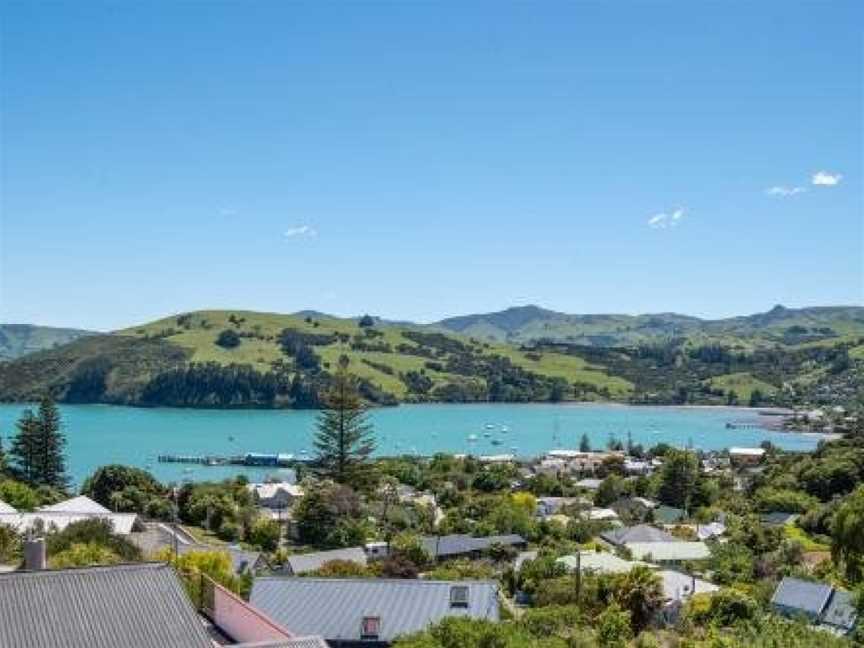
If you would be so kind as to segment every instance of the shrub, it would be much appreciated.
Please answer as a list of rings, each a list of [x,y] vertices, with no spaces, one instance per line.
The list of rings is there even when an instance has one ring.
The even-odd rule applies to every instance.
[[[214,344],[226,349],[232,349],[237,347],[241,344],[241,339],[237,332],[231,329],[227,329],[220,332]]]
[[[50,568],[59,569],[73,567],[81,567],[91,565],[100,565],[115,564],[120,562],[120,557],[108,548],[95,542],[74,543],[69,548],[50,557],[49,564]]]
[[[258,518],[253,524],[250,530],[247,540],[252,544],[266,551],[270,552],[275,551],[278,546],[281,535],[281,528],[278,522],[275,520],[264,518]]]

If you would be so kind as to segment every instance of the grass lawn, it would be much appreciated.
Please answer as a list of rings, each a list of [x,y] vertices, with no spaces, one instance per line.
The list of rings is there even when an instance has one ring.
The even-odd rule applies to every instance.
[[[750,398],[753,391],[757,389],[766,395],[772,394],[776,392],[777,388],[770,384],[755,378],[749,372],[739,372],[741,373],[726,374],[709,379],[708,384],[715,389],[720,389],[727,393],[733,390],[737,395],[740,403],[746,403]]]

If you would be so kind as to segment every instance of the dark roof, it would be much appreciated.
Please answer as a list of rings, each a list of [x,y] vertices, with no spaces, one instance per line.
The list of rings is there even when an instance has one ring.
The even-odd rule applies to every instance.
[[[36,648],[117,648],[211,648],[212,644],[197,614],[172,568],[162,563],[142,563],[136,564],[25,572],[14,572],[0,575],[0,646]]]
[[[653,510],[653,517],[656,522],[667,524],[678,522],[686,517],[686,513],[683,509],[662,505]]]
[[[832,593],[832,587],[823,583],[811,582],[789,577],[785,577],[780,583],[772,596],[771,603],[793,611],[798,611],[816,617],[820,615],[825,607]]]
[[[662,530],[646,524],[636,525],[636,526],[620,528],[601,533],[601,538],[614,545],[621,545],[629,543],[664,542],[672,542],[677,540],[674,536]]]
[[[763,524],[780,526],[791,523],[798,517],[797,514],[788,512],[769,512],[761,515],[760,518]]]
[[[848,592],[840,590],[835,590],[828,605],[823,614],[821,619],[822,623],[841,628],[848,631],[854,628],[857,616],[857,612],[853,595]]]
[[[438,536],[427,536],[422,539],[423,547],[432,558],[441,557],[456,556],[489,549],[492,545],[497,544],[512,546],[526,544],[526,540],[522,536],[514,534],[479,537],[458,534]]]
[[[379,641],[391,641],[397,636],[420,631],[448,616],[464,616],[495,621],[499,619],[497,585],[490,581],[435,581],[404,579],[267,578],[255,579],[250,598],[251,604],[272,619],[295,632],[321,635],[327,641],[359,641],[362,617],[375,616],[380,617],[380,630]],[[465,586],[469,588],[468,607],[450,607],[450,595],[452,586]]]
[[[348,548],[302,554],[294,554],[288,557],[287,562],[292,574],[302,574],[317,570],[322,567],[325,563],[336,560],[354,562],[365,566],[367,562],[367,557],[362,547],[353,547]]]

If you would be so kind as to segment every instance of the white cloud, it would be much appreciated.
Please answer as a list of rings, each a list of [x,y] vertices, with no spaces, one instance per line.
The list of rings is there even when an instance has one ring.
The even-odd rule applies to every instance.
[[[819,171],[812,175],[812,184],[819,186],[834,186],[840,183],[841,179],[844,177],[838,173],[834,174],[824,171]]]
[[[683,220],[686,215],[684,208],[679,208],[670,213],[659,213],[648,219],[648,226],[654,229],[663,229],[675,227]]]
[[[317,236],[317,231],[312,227],[308,225],[302,225],[289,228],[284,232],[284,237],[289,238],[304,237],[309,238]]]
[[[807,191],[806,187],[796,186],[791,187],[783,186],[774,186],[767,189],[765,192],[769,196],[786,197],[794,196]]]

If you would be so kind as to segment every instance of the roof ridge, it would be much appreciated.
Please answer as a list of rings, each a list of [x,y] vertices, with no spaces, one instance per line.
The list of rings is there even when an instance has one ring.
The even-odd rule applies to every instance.
[[[139,562],[127,562],[111,564],[78,566],[59,568],[50,568],[34,570],[30,570],[22,569],[9,572],[0,572],[0,579],[18,576],[29,575],[53,575],[67,573],[78,573],[90,571],[130,570],[130,568],[139,569],[143,569],[170,568],[169,563],[162,561],[141,561]]]
[[[490,579],[446,580],[414,578],[416,579],[402,578],[380,578],[372,577],[354,578],[348,577],[340,578],[293,576],[260,576],[255,579],[255,582],[264,581],[297,582],[307,582],[374,583],[422,584],[427,585],[457,584],[490,584],[497,587],[497,581]]]

